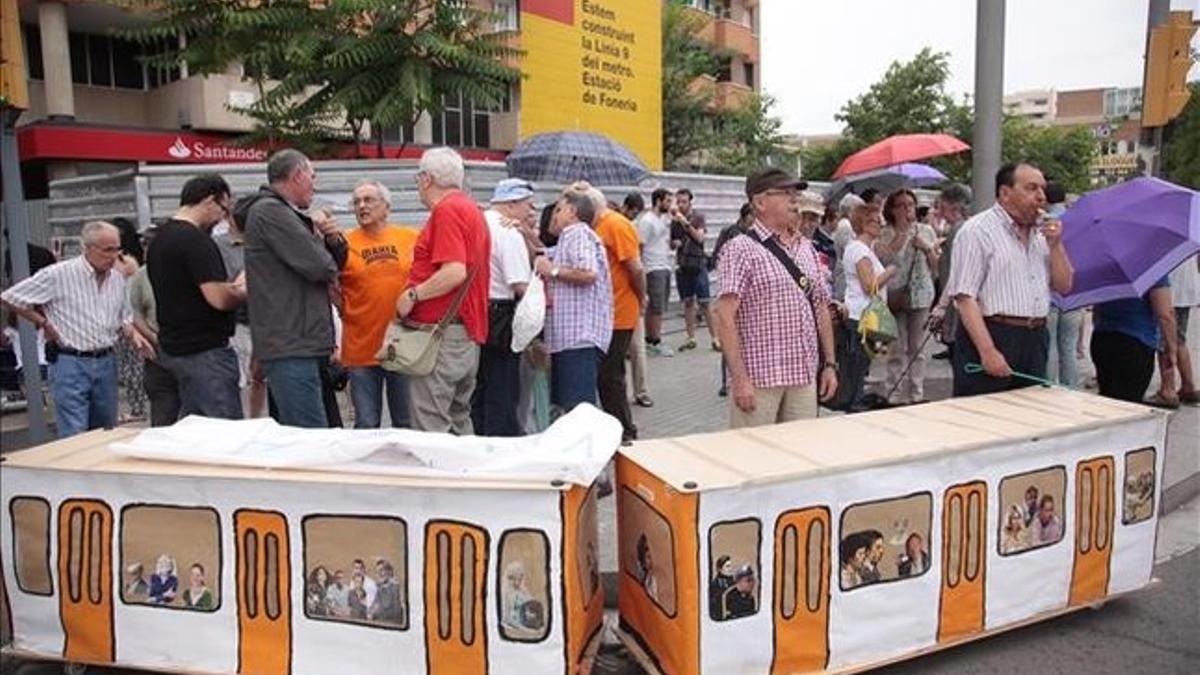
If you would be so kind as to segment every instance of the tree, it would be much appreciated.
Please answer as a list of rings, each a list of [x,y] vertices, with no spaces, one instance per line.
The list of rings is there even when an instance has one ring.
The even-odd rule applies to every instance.
[[[1048,180],[1058,181],[1068,192],[1081,193],[1091,189],[1090,166],[1096,155],[1096,141],[1088,127],[1056,127],[1036,126],[1021,118],[1009,117],[1003,121],[1001,155],[1005,162],[1027,161],[1039,167]]]
[[[662,101],[664,164],[668,170],[697,170],[726,173],[745,173],[769,163],[778,152],[780,120],[770,114],[774,101],[769,97],[755,94],[747,97],[740,105],[732,108],[721,108],[715,105],[714,86],[720,76],[728,71],[732,52],[715,48],[699,36],[711,18],[701,13],[687,10],[682,2],[672,0],[663,4],[662,53]]]
[[[248,140],[274,142],[309,142],[319,138],[349,139],[358,144],[369,121],[375,128],[414,124],[421,114],[439,112],[444,100],[466,99],[481,107],[499,106],[521,74],[510,64],[522,55],[505,34],[494,31],[495,16],[464,0],[329,0],[321,4],[305,0],[273,0],[256,3],[201,0],[157,0],[149,23],[128,33],[144,43],[184,35],[185,46],[178,52],[158,59],[185,63],[197,74],[221,73],[237,62],[256,85],[260,96],[254,104],[239,110],[255,118],[258,127]],[[382,146],[382,134],[376,133],[377,142]]]
[[[908,62],[894,61],[880,80],[870,86],[867,92],[845,104],[835,118],[845,124],[844,133],[862,148],[896,134],[907,133],[938,133],[950,131],[956,123],[961,123],[965,106],[957,103],[945,90],[949,76],[949,54],[945,52],[934,52],[926,46]]]
[[[1191,97],[1181,114],[1168,127],[1165,134],[1164,163],[1164,177],[1173,182],[1194,189],[1200,189],[1200,82],[1193,82],[1189,85]]]

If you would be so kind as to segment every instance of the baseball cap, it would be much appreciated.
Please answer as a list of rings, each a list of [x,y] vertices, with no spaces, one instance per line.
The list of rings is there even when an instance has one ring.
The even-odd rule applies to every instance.
[[[746,196],[750,197],[771,189],[786,189],[793,188],[804,191],[809,186],[806,181],[798,179],[783,169],[773,167],[754,173],[746,179]]]
[[[507,178],[498,182],[495,188],[491,199],[491,203],[502,203],[518,201],[534,196],[534,187],[532,183],[523,179],[517,178]]]
[[[799,196],[800,205],[798,210],[802,213],[813,213],[819,216],[824,214],[824,204],[821,195],[814,191],[805,189]]]

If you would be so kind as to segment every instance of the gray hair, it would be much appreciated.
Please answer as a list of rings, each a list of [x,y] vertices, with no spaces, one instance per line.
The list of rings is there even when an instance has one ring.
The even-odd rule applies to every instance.
[[[461,189],[464,183],[465,169],[461,155],[449,147],[437,147],[425,151],[419,161],[418,170],[429,175],[435,186],[443,188],[454,188]]]
[[[267,167],[267,175],[268,183],[273,184],[282,182],[291,178],[296,171],[310,163],[309,158],[299,151],[291,148],[278,151],[270,157]]]
[[[951,203],[955,203],[965,207],[970,205],[972,198],[971,190],[966,186],[958,183],[954,183],[942,190],[939,196],[940,199]]]
[[[92,221],[83,225],[81,232],[81,240],[84,245],[94,245],[99,238],[100,234],[106,231],[111,231],[120,237],[120,232],[118,228],[111,223],[104,221]]]
[[[564,196],[568,193],[574,193],[586,196],[593,203],[594,214],[599,214],[608,208],[608,204],[607,199],[603,192],[586,181],[581,180],[573,183],[565,188],[563,192]]]
[[[577,216],[580,221],[590,226],[594,221],[596,214],[595,206],[591,197],[587,193],[572,190],[568,190],[562,195],[562,199],[574,208]]]
[[[844,196],[840,201],[838,207],[838,212],[840,216],[847,216],[854,209],[866,206],[866,202],[860,197],[851,193]]]
[[[390,207],[392,204],[391,192],[383,183],[377,180],[367,179],[362,179],[355,186],[354,191],[363,186],[371,186],[376,190],[379,197]]]

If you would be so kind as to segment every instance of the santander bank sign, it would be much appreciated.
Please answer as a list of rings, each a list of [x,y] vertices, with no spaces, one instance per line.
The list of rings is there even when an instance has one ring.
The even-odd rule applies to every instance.
[[[177,135],[165,149],[165,154],[175,161],[186,162],[253,162],[264,161],[269,153],[259,148],[229,145],[202,138],[185,138]]]

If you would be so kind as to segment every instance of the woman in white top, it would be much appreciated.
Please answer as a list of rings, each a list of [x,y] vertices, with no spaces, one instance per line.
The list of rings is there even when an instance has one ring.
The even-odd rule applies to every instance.
[[[847,412],[856,412],[864,409],[862,402],[864,382],[870,367],[870,359],[867,355],[858,336],[858,323],[870,300],[871,292],[883,299],[887,282],[896,274],[896,268],[892,266],[885,268],[873,251],[873,246],[881,231],[880,210],[878,205],[868,204],[856,196],[850,207],[850,223],[856,237],[845,246],[841,261],[848,318],[848,329],[852,337],[849,362],[847,369],[848,379],[843,385],[851,395]]]

